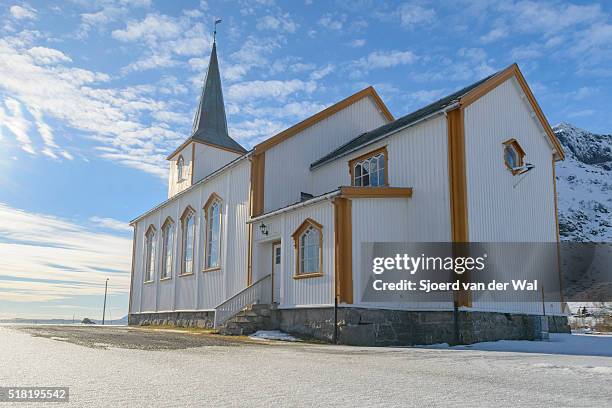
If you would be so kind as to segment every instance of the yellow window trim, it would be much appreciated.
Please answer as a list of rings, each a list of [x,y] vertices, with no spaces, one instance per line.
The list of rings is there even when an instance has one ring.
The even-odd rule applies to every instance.
[[[292,236],[294,242],[295,258],[296,262],[295,267],[295,272],[293,276],[294,279],[301,279],[311,277],[318,277],[323,276],[323,226],[311,218],[307,218],[295,231]],[[313,227],[318,230],[320,235],[319,248],[319,271],[308,273],[300,273],[300,260],[299,241],[301,236],[309,227]]]
[[[180,260],[180,272],[177,276],[185,276],[193,274],[193,272],[189,273],[184,273],[184,269],[185,265],[184,259],[185,239],[184,241],[185,233],[185,221],[188,216],[192,214],[195,218],[195,211],[189,204],[183,212],[180,218],[181,231],[180,240],[180,252],[179,250],[180,257],[179,262]],[[195,252],[195,219],[194,220],[194,254]]]
[[[162,272],[166,267],[166,256],[167,252],[164,249],[164,231],[168,225],[175,225],[173,220],[169,215],[165,220],[161,227],[162,234],[161,235],[161,262],[162,260],[160,267],[162,268]],[[166,271],[167,275],[166,277],[162,277],[160,272],[160,281],[171,279],[173,270],[169,270],[171,271]],[[176,229],[174,232],[174,236],[173,240],[176,240]],[[175,261],[174,256],[173,255],[172,265]],[[174,241],[173,244],[174,247]]]
[[[351,198],[408,198],[412,197],[413,188],[407,187],[365,187],[344,186],[340,187],[340,197]]]
[[[523,167],[524,163],[525,152],[516,139],[512,138],[507,140],[503,142],[504,149],[510,146],[515,149],[518,155],[518,167]],[[508,170],[514,175],[520,174],[522,170],[517,170],[516,168],[512,168],[506,160],[504,155],[504,163]]]
[[[352,159],[348,162],[351,181],[351,185],[355,187],[355,180],[354,169],[355,165],[359,162],[370,158],[382,153],[384,158],[385,168],[384,167],[385,182],[384,186],[389,186],[388,167],[388,155],[387,146],[383,146],[383,147],[370,151],[357,157]]]
[[[203,207],[204,215],[204,225],[205,223],[204,236],[203,263],[204,266],[202,270],[204,272],[220,269],[221,261],[222,227],[223,229],[223,200],[217,193],[213,192],[210,196],[207,201]],[[218,266],[206,267],[208,246],[208,212],[211,205],[216,202],[218,202],[220,206],[219,213],[219,251]]]

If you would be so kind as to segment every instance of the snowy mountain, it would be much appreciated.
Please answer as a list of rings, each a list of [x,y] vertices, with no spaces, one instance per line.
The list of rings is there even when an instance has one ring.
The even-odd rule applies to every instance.
[[[557,188],[558,195],[559,217],[561,240],[566,241],[597,242],[612,242],[612,135],[601,135],[592,133],[566,123],[562,123],[552,128],[563,146],[566,156],[565,160],[556,163]]]

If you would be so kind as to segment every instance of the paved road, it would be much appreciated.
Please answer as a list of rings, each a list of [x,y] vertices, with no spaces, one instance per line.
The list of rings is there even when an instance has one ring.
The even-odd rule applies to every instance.
[[[429,406],[502,407],[530,406],[539,407],[612,407],[612,358],[456,350],[440,350],[409,348],[370,348],[286,343],[253,343],[211,335],[201,335],[111,327],[46,326],[35,328],[0,328],[0,385],[70,385],[71,406],[127,406],[134,407],[237,406],[260,407],[280,406],[387,407],[425,407]]]

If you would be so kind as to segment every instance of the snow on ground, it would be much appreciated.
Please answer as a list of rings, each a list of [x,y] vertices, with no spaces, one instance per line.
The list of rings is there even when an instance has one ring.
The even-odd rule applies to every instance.
[[[279,330],[270,330],[272,331],[259,330],[248,337],[257,340],[274,340],[294,342],[301,341],[287,333],[283,332]]]
[[[0,327],[0,384],[30,386],[70,386],[70,403],[62,407],[201,407],[268,407],[272,406],[345,407],[510,407],[609,407],[612,393],[612,357],[443,349],[403,348],[374,348],[290,343],[246,342],[220,336],[154,332],[127,328],[91,328],[84,343],[110,340],[115,347],[105,348],[87,347],[70,342],[32,336],[22,330]],[[183,349],[130,349],[117,347],[130,341],[149,341],[154,337]],[[84,335],[73,328],[59,327],[51,335],[64,338]],[[36,407],[60,406],[56,404],[36,403]],[[200,344],[216,344],[200,347],[192,346],[199,338]]]
[[[516,341],[506,340],[491,342],[485,342],[468,345],[456,346],[450,347],[447,343],[429,346],[424,346],[427,348],[448,348],[458,350],[470,350],[493,351],[515,352],[571,355],[612,357],[612,335],[563,334],[551,333],[549,341]]]

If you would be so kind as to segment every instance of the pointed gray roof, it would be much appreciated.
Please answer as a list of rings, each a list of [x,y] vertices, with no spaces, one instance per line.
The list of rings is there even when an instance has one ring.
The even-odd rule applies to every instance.
[[[198,108],[196,112],[193,125],[191,138],[213,145],[243,153],[247,151],[237,142],[229,136],[223,98],[221,81],[216,49],[216,41],[213,45],[208,68]]]

